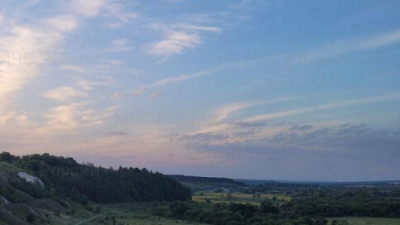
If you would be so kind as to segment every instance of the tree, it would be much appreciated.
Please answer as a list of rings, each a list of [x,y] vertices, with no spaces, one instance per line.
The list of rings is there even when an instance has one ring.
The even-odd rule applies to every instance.
[[[0,153],[0,161],[1,161],[5,162],[10,163],[15,160],[16,157],[12,155],[8,152],[4,152]]]

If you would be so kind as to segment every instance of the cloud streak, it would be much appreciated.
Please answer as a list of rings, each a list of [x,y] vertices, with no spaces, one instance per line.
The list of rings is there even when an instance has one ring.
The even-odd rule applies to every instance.
[[[169,33],[165,39],[161,41],[155,43],[150,46],[149,53],[157,55],[168,56],[170,56],[174,54],[178,54],[182,53],[186,49],[194,48],[203,42],[199,35],[195,34],[178,31],[175,32]]]
[[[396,44],[400,42],[400,30],[395,30],[390,32],[389,32],[362,38],[354,39],[350,39],[339,41],[338,42],[322,46],[313,50],[303,53],[294,56],[295,61],[300,62],[306,62],[321,59],[334,57],[343,54],[358,51],[371,50],[391,45]]]
[[[50,90],[43,94],[44,97],[55,100],[60,101],[66,101],[70,100],[74,98],[82,97],[86,97],[87,95],[86,93],[75,89],[71,87],[62,87],[58,88]]]
[[[400,97],[400,95],[389,95],[385,96],[381,96],[362,99],[356,100],[340,101],[342,102],[331,103],[317,106],[301,108],[274,113],[265,114],[256,116],[243,120],[245,122],[252,122],[268,120],[279,118],[292,116],[306,113],[310,113],[314,112],[343,107],[350,106],[360,105],[364,104],[368,104],[385,101],[398,100]]]
[[[354,51],[370,50],[395,44],[400,41],[400,31],[394,31],[382,34],[370,36],[370,37],[351,40],[347,40],[319,47],[313,50],[300,53],[292,53],[272,55],[253,59],[224,64],[207,70],[200,71],[190,74],[181,75],[164,78],[149,84],[141,85],[137,88],[156,88],[189,80],[217,73],[225,70],[240,67],[245,67],[250,65],[266,63],[273,63],[279,61],[283,61],[287,64],[304,63],[325,58],[329,58]],[[179,53],[184,49],[184,46],[180,46],[179,41],[175,43],[174,41],[167,41],[159,45],[161,55],[164,49],[166,54],[169,51]],[[189,43],[190,38],[188,38],[188,46],[196,46]]]

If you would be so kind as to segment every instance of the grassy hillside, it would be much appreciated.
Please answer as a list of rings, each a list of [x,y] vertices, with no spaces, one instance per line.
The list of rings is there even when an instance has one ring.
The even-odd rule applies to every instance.
[[[190,189],[183,186],[178,182],[166,176],[143,169],[131,168],[106,169],[89,164],[79,164],[71,158],[58,157],[45,154],[19,157],[3,152],[0,156],[0,221],[9,224],[73,224],[99,215],[101,208],[98,204],[107,203],[130,202],[167,201],[187,200],[191,198]]]
[[[343,217],[341,218],[329,218],[329,225],[335,220],[340,221],[347,221],[348,223],[348,225],[399,225],[400,223],[400,218],[380,218],[360,217]]]

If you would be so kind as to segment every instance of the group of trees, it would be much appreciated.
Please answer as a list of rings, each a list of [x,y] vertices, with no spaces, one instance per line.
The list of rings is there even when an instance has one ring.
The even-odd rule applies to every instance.
[[[176,202],[172,203],[168,206],[159,206],[154,209],[153,214],[159,216],[170,217],[176,219],[193,221],[217,225],[324,225],[328,224],[326,219],[319,217],[309,217],[305,216],[301,217],[297,215],[288,215],[286,211],[282,210],[279,206],[270,203],[264,200],[259,206],[257,205],[234,203],[218,203],[218,204],[187,202]]]
[[[130,168],[108,169],[94,166],[93,164],[78,164],[74,159],[70,158],[52,156],[48,154],[38,155],[38,154],[19,157],[14,156],[8,153],[1,153],[0,160],[14,165],[40,178],[45,185],[45,193],[36,193],[37,189],[32,188],[32,184],[28,189],[26,182],[20,179],[14,177],[10,178],[10,184],[22,191],[41,197],[45,195],[53,197],[68,198],[86,205],[89,200],[99,203],[105,203],[155,201],[174,201],[179,200],[184,201],[191,198],[191,191],[176,181],[166,176],[156,172],[151,172],[146,169]],[[35,193],[30,193],[31,191],[35,189]]]
[[[400,217],[400,186],[389,182],[363,183],[289,183],[269,182],[261,185],[257,185],[252,188],[258,192],[271,192],[285,194],[292,196],[292,201],[282,205],[281,208],[292,213],[304,216],[339,217],[350,216],[379,217]]]
[[[395,187],[386,191],[378,191],[374,188],[350,188],[352,189],[344,188],[334,188],[317,189],[313,192],[302,194],[297,194],[297,196],[293,198],[292,202],[288,203],[285,207],[291,207],[305,215],[315,215],[325,217],[361,216],[364,217],[400,217],[400,192],[398,188]]]

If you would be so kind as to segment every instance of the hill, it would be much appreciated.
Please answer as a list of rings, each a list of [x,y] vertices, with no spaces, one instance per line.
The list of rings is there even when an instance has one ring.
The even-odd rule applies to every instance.
[[[221,178],[205,177],[195,176],[173,175],[168,175],[169,177],[174,179],[178,181],[185,186],[190,188],[194,191],[210,189],[233,189],[238,188],[245,187],[247,186],[244,182],[236,181],[232,179],[226,178]]]
[[[148,171],[147,169],[129,168],[108,169],[94,166],[92,163],[80,164],[71,158],[53,156],[48,154],[39,155],[15,156],[3,151],[0,155],[0,220],[8,224],[33,224],[33,220],[40,224],[50,223],[54,219],[56,224],[61,224],[58,220],[63,217],[68,218],[76,212],[90,215],[98,210],[91,205],[106,203],[124,203],[161,201],[183,201],[191,198],[191,191],[173,179],[160,173]]]

